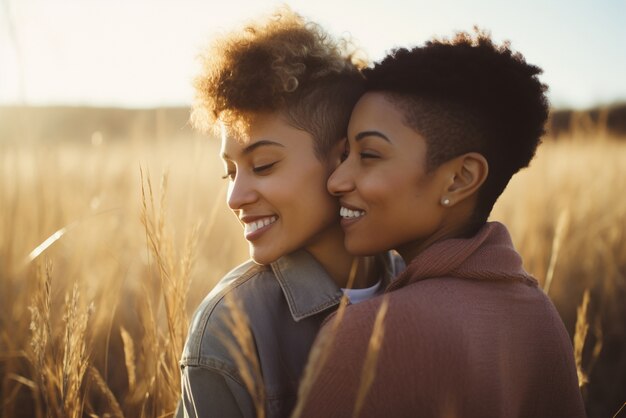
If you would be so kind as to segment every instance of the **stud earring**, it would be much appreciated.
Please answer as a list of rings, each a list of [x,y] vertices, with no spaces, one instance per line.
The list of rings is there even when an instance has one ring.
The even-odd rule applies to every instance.
[[[446,198],[442,198],[441,203],[444,206],[449,206],[450,204],[450,199]]]

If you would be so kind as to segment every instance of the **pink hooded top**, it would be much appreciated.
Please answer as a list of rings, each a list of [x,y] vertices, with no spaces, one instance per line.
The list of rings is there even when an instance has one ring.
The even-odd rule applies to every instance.
[[[504,224],[488,222],[473,238],[444,240],[429,247],[415,258],[401,275],[387,288],[388,308],[383,324],[384,332],[371,386],[367,392],[359,417],[585,417],[584,407],[578,384],[570,338],[553,304],[523,267],[521,257],[515,250]],[[374,322],[383,298],[382,296],[347,308],[318,377],[305,403],[303,417],[352,417]],[[335,314],[323,327],[317,341],[329,333],[337,318]]]

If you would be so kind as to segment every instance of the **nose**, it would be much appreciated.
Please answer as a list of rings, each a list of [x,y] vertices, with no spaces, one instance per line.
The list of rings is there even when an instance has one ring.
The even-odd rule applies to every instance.
[[[341,196],[355,189],[355,187],[352,175],[351,176],[350,157],[340,164],[330,176],[327,182],[327,188],[330,194],[337,196]]]
[[[256,202],[258,199],[258,194],[251,179],[243,173],[237,173],[235,178],[229,185],[227,196],[227,204],[231,210],[238,210],[249,204]]]

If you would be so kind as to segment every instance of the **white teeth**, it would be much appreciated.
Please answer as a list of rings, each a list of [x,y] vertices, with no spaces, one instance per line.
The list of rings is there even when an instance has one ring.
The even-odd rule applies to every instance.
[[[340,207],[340,215],[342,218],[351,219],[360,217],[364,215],[365,215],[365,211],[353,210],[344,207]]]
[[[273,223],[277,220],[277,216],[271,216],[248,223],[245,223],[244,230],[244,232],[246,235],[254,232],[260,228],[269,225]]]

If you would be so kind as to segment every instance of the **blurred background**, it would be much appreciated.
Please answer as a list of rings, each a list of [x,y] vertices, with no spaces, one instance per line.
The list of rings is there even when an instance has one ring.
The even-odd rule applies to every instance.
[[[192,311],[222,275],[247,257],[247,249],[239,225],[227,209],[217,140],[199,135],[187,123],[193,95],[191,82],[198,69],[197,56],[215,35],[239,27],[251,18],[272,12],[279,3],[247,0],[218,1],[112,0],[0,0],[0,407],[2,416],[169,416],[174,410],[179,390],[177,362]],[[349,38],[371,62],[379,59],[396,46],[410,46],[477,26],[489,30],[498,42],[507,40],[531,62],[543,68],[552,107],[546,138],[530,168],[516,175],[498,203],[491,218],[507,223],[528,270],[536,276],[559,310],[574,344],[581,387],[590,417],[614,416],[626,401],[626,198],[626,53],[626,4],[623,0],[527,2],[393,0],[385,2],[293,0],[287,3],[296,11],[325,27],[333,36]]]

